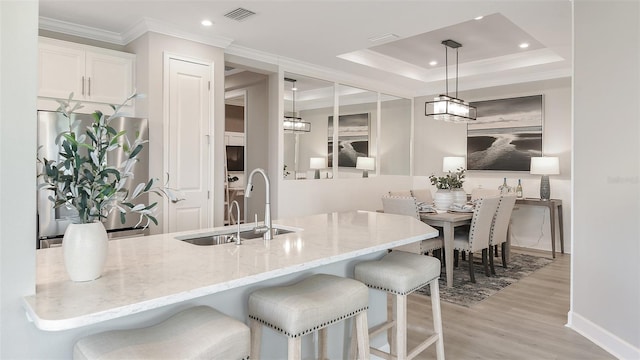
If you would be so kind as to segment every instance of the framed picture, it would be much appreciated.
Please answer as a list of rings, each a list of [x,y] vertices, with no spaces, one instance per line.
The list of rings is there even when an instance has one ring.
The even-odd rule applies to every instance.
[[[369,154],[369,137],[370,117],[370,113],[359,113],[361,114],[340,115],[338,122],[338,145],[337,154],[339,167],[351,167],[355,168],[357,157],[362,156],[367,157]],[[333,116],[328,116],[328,167],[333,167],[333,143],[334,139]]]
[[[543,95],[521,97],[474,102],[469,104],[477,107],[478,116],[476,122],[467,124],[467,170],[529,171],[531,157],[542,156],[543,112]]]

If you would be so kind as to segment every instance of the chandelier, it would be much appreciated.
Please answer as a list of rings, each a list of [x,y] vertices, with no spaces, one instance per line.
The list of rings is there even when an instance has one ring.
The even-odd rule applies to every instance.
[[[477,114],[476,108],[463,100],[458,98],[458,49],[463,45],[453,40],[445,40],[441,42],[445,47],[445,95],[440,95],[433,100],[425,103],[425,116],[432,116],[436,120],[459,123],[465,123],[472,120],[476,120]],[[448,83],[449,85],[448,70],[448,52],[449,48],[456,49],[455,97],[449,96]]]
[[[305,133],[310,132],[311,128],[311,123],[303,121],[301,117],[296,117],[295,104],[295,95],[297,90],[296,85],[296,79],[286,78],[284,80],[292,83],[292,96],[293,110],[290,116],[284,116],[283,128],[285,132],[296,133]]]

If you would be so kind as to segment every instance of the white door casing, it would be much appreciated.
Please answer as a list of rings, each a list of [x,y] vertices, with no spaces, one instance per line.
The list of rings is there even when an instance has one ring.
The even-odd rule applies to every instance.
[[[209,199],[210,181],[209,177],[211,164],[209,145],[210,131],[210,89],[211,70],[209,65],[171,58],[168,60],[169,65],[168,154],[168,171],[170,182],[170,186],[176,188],[184,198],[181,202],[168,204],[168,232],[173,232],[199,229],[209,227],[211,223],[211,219]]]

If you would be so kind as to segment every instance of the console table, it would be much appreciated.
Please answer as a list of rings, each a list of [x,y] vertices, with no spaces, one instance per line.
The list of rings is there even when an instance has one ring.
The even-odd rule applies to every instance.
[[[544,200],[537,198],[526,198],[522,199],[517,199],[515,204],[537,206],[549,207],[551,235],[552,255],[555,259],[555,244],[556,212],[559,226],[559,231],[561,251],[564,255],[563,223],[562,199],[554,199]]]

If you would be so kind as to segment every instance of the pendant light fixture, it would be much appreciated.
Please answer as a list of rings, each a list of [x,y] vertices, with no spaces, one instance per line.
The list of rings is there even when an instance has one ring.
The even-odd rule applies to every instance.
[[[293,110],[290,116],[284,116],[283,128],[285,132],[296,133],[305,133],[310,132],[311,128],[311,123],[303,121],[301,117],[296,117],[295,104],[295,95],[297,90],[296,85],[296,79],[286,78],[284,80],[292,83],[292,98]]]
[[[459,123],[465,123],[471,121],[476,120],[477,116],[476,108],[458,98],[458,48],[463,46],[459,43],[451,39],[442,41],[442,43],[445,47],[445,95],[440,95],[432,101],[425,103],[425,116],[432,116],[436,120]],[[448,73],[448,52],[449,48],[456,49],[455,97],[449,96],[448,86],[449,82]]]

